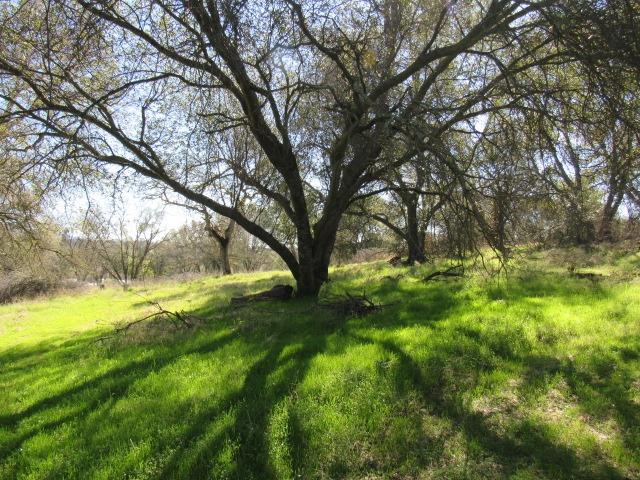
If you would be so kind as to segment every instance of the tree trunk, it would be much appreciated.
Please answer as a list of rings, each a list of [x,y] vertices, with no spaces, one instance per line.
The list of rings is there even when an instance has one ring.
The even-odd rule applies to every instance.
[[[316,297],[324,283],[329,280],[328,272],[332,253],[335,243],[340,220],[343,214],[344,206],[339,205],[331,209],[331,213],[325,213],[322,218],[314,227],[314,236],[298,235],[298,275],[296,275],[297,289],[296,295],[301,297],[308,296]]]
[[[229,256],[229,249],[230,239],[226,239],[223,241],[219,242],[220,246],[221,268],[223,275],[228,275],[232,274]]]
[[[568,208],[567,216],[568,228],[567,236],[573,244],[584,246],[589,245],[595,238],[595,229],[593,223],[587,218],[583,208],[575,202],[571,202]]]
[[[494,194],[493,201],[493,225],[495,244],[494,246],[503,258],[507,259],[509,253],[507,247],[506,229],[508,214],[507,215],[509,197],[507,192],[504,190],[499,188]]]
[[[615,195],[610,192],[607,196],[601,216],[597,234],[597,240],[600,242],[609,242],[613,240],[612,228],[613,222],[618,210],[619,206],[622,201],[623,195]]]
[[[598,242],[610,242],[612,239],[612,225],[615,214],[611,205],[606,204],[603,209],[602,215],[600,221],[598,230],[597,237]]]
[[[407,234],[408,256],[407,264],[412,265],[417,262],[420,263],[425,263],[427,259],[425,253],[424,236],[415,225],[408,228]]]
[[[298,272],[296,276],[296,296],[301,297],[316,297],[319,293],[321,287],[328,279],[328,270],[329,264],[322,260],[322,255],[317,254],[308,256],[300,255]]]
[[[405,203],[407,211],[407,222],[406,237],[408,252],[408,257],[407,264],[412,266],[415,262],[422,263],[426,262],[426,257],[424,249],[424,235],[421,234],[417,215],[417,200],[413,200]]]
[[[214,226],[208,213],[205,208],[203,212],[205,224],[205,228],[209,236],[215,240],[218,244],[220,249],[220,266],[223,275],[229,275],[232,273],[229,256],[229,248],[234,231],[236,222],[234,220],[230,220],[228,225],[222,233],[218,231],[216,226]]]
[[[321,278],[313,276],[305,275],[307,276],[302,276],[296,279],[296,297],[317,297],[320,291],[321,286],[324,282]]]

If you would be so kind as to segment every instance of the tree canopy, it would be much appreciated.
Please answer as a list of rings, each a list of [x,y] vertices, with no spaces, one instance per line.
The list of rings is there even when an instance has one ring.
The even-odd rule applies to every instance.
[[[359,201],[395,190],[414,209],[424,185],[407,180],[407,169],[418,172],[444,169],[447,184],[452,182],[490,246],[504,252],[500,232],[488,218],[470,178],[478,173],[476,145],[492,139],[482,133],[488,118],[508,118],[512,125],[567,125],[555,104],[567,106],[575,100],[582,68],[609,88],[600,98],[609,99],[613,80],[597,75],[614,62],[625,72],[635,66],[637,5],[621,0],[627,13],[617,13],[617,3],[506,0],[456,1],[359,0],[354,2],[274,0],[25,0],[7,3],[0,11],[0,122],[20,122],[19,138],[33,160],[53,171],[73,170],[83,174],[105,168],[111,173],[123,169],[135,172],[148,190],[180,195],[185,201],[225,217],[265,243],[283,260],[296,279],[298,295],[316,295],[328,275],[328,269],[341,220]],[[598,15],[604,12],[617,18],[615,25],[631,42],[613,39]],[[631,76],[616,76],[620,92],[633,91]],[[248,201],[233,201],[239,184]],[[633,53],[624,64],[618,61],[628,49]],[[567,128],[568,146],[575,134]],[[608,47],[597,56],[599,43]],[[411,233],[412,244],[421,242]],[[545,159],[555,153],[546,149]]]

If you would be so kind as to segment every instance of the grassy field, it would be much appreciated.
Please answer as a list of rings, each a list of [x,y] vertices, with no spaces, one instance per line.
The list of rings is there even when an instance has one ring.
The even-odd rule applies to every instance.
[[[424,283],[419,279],[435,267],[394,269],[381,262],[334,269],[325,293],[363,292],[387,306],[366,318],[342,318],[308,300],[258,304],[233,310],[228,305],[229,297],[291,280],[286,274],[276,272],[137,286],[128,292],[116,288],[0,306],[0,478],[101,478],[365,479],[500,478],[527,479],[640,479],[640,254],[600,259],[576,265],[607,276],[595,281],[570,277],[565,267],[572,254],[548,252],[529,255],[510,270],[509,276],[490,277],[477,268],[463,278]],[[154,310],[143,298],[158,300],[166,309],[183,309],[207,320],[192,329],[177,329],[165,320],[136,325],[123,334],[101,340],[116,324],[140,318]],[[404,273],[399,280],[384,277]]]

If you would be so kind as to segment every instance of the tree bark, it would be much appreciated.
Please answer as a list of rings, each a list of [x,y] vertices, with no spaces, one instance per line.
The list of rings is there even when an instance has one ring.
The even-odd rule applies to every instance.
[[[319,292],[322,285],[326,280],[322,278],[328,278],[328,268],[324,269],[319,269],[317,275],[314,271],[313,266],[313,262],[303,262],[300,267],[300,274],[296,279],[296,296],[301,297],[316,297],[319,293]]]
[[[609,242],[613,240],[612,226],[613,222],[623,198],[623,195],[617,195],[612,192],[610,192],[607,196],[603,209],[600,220],[597,235],[597,240],[600,242]]]
[[[209,236],[214,239],[218,243],[220,250],[220,265],[223,276],[232,274],[229,255],[229,249],[236,222],[232,220],[230,220],[228,225],[222,233],[220,233],[211,221],[211,217],[205,209],[203,213],[205,224],[205,228]]]
[[[412,265],[417,262],[422,263],[426,262],[426,257],[424,249],[424,236],[420,231],[417,215],[417,201],[405,202],[407,209],[407,225],[406,238],[408,249],[408,257],[407,264]]]
[[[228,239],[226,239],[222,242],[220,242],[220,249],[221,265],[222,275],[228,275],[232,274],[232,271],[230,263],[229,254],[229,245],[230,243]]]
[[[506,232],[508,213],[508,207],[509,197],[508,192],[501,188],[498,188],[494,195],[492,202],[493,210],[493,226],[495,237],[495,247],[504,259],[508,258],[507,239],[507,230]]]
[[[567,213],[567,224],[568,230],[567,235],[571,242],[576,245],[585,246],[591,244],[595,238],[595,229],[593,223],[586,216],[586,214],[582,208],[576,202],[570,201]]]
[[[343,213],[338,205],[327,210],[320,221],[314,227],[314,235],[307,238],[299,236],[298,260],[299,266],[299,274],[296,278],[297,286],[297,296],[317,296],[323,284],[328,281],[329,277],[328,271],[340,221]]]

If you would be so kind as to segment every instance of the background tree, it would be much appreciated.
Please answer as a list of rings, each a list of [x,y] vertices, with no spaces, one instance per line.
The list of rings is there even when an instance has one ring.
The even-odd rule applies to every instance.
[[[632,116],[627,116],[626,121],[622,119],[605,105],[597,109],[597,103],[590,114],[593,121],[583,123],[582,128],[584,132],[583,136],[586,140],[597,163],[596,167],[600,181],[604,199],[599,217],[596,236],[598,241],[614,241],[613,224],[624,199],[633,187],[634,182],[640,177],[640,125]],[[631,109],[635,104],[629,98]]]
[[[452,181],[438,164],[436,159],[420,154],[388,174],[387,178],[380,182],[380,188],[361,194],[362,200],[357,200],[349,211],[349,214],[372,219],[389,229],[404,244],[402,250],[407,253],[407,265],[427,262],[427,253],[425,249],[426,232],[433,220],[436,213],[442,208],[448,197]],[[374,194],[380,195],[375,200],[370,197]]]
[[[159,226],[157,212],[145,211],[134,222],[128,223],[121,211],[109,218],[95,210],[90,212],[83,224],[82,230],[91,248],[95,250],[101,261],[102,266],[111,277],[117,281],[125,288],[131,282],[144,275],[149,255],[163,240]]]

